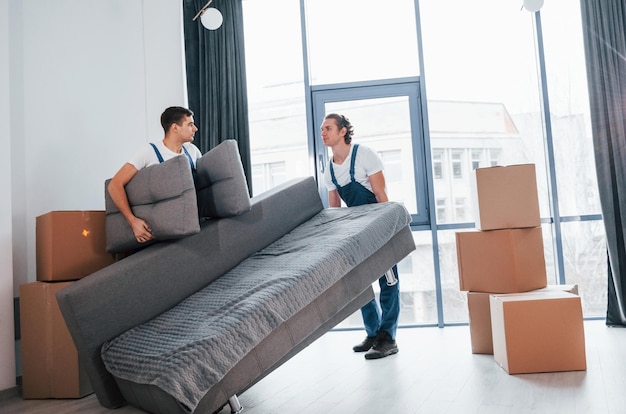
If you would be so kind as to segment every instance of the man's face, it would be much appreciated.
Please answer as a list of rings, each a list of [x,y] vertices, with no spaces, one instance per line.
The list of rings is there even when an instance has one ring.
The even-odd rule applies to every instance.
[[[195,124],[192,116],[186,116],[183,120],[180,125],[175,123],[175,129],[176,127],[179,136],[183,142],[193,142],[195,133],[198,129]]]
[[[321,133],[323,141],[325,145],[331,147],[341,142],[343,142],[346,131],[344,128],[339,129],[336,120],[329,118],[325,119],[321,127]]]

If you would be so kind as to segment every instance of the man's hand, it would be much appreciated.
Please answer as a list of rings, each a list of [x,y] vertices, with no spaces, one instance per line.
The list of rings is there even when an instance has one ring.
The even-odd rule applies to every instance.
[[[129,203],[125,188],[138,171],[132,164],[126,163],[115,175],[110,181],[107,189],[112,200],[115,204],[128,223],[132,230],[136,239],[141,244],[154,239],[150,226],[143,219],[136,217],[133,213]]]
[[[132,220],[131,227],[135,236],[136,240],[140,243],[144,243],[151,240],[155,238],[151,231],[151,230],[147,222],[140,218],[134,217]]]

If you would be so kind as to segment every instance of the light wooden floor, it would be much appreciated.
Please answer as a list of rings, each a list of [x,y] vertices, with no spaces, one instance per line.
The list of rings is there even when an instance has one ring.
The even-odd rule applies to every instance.
[[[381,360],[368,361],[351,351],[351,346],[362,339],[363,332],[329,332],[280,368],[239,397],[245,414],[287,413],[291,414],[410,413],[479,413],[483,414],[524,413],[564,413],[571,414],[626,413],[626,328],[607,328],[603,321],[585,321],[587,371],[517,375],[509,375],[495,363],[492,356],[471,354],[468,327],[424,328],[400,329],[397,336],[400,353]],[[99,406],[94,395],[78,400],[23,400],[18,397],[0,399],[0,413],[52,414],[85,413],[131,414],[143,412],[130,406],[112,411]],[[231,412],[225,408],[221,414]]]

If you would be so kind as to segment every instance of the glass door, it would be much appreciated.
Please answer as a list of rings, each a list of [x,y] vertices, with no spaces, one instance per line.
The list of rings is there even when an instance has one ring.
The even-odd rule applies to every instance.
[[[354,127],[353,143],[365,144],[377,151],[384,163],[384,170],[389,200],[402,203],[412,215],[412,225],[424,225],[429,223],[428,202],[426,182],[423,134],[419,102],[419,84],[416,79],[404,82],[385,85],[368,85],[364,84],[334,85],[328,88],[315,87],[312,94],[315,134],[314,150],[317,158],[317,173],[320,177],[330,160],[330,149],[323,145],[320,128],[327,113],[338,113],[347,117]],[[320,193],[326,202],[327,191],[322,180],[318,180]]]

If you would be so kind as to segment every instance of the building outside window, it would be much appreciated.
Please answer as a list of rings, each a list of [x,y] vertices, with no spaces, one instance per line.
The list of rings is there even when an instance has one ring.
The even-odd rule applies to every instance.
[[[466,220],[467,206],[467,199],[464,197],[456,197],[455,200],[455,220],[458,222],[463,222]]]
[[[472,166],[472,170],[474,170],[481,167],[483,163],[482,161],[483,157],[484,150],[482,149],[473,149],[471,152],[472,161],[471,162]]]
[[[489,156],[489,160],[488,165],[493,167],[494,166],[500,165],[499,163],[500,155],[501,151],[498,149],[489,149],[488,152]]]
[[[458,179],[463,179],[463,159],[464,151],[460,150],[452,150],[451,153],[451,169],[453,178]]]
[[[432,159],[433,169],[433,175],[434,179],[444,179],[443,168],[443,150],[437,149],[433,151]]]
[[[440,198],[439,197],[436,201],[436,208],[437,208],[436,212],[437,222],[440,223],[446,223],[447,221],[447,213],[446,206],[447,202],[446,199]]]

